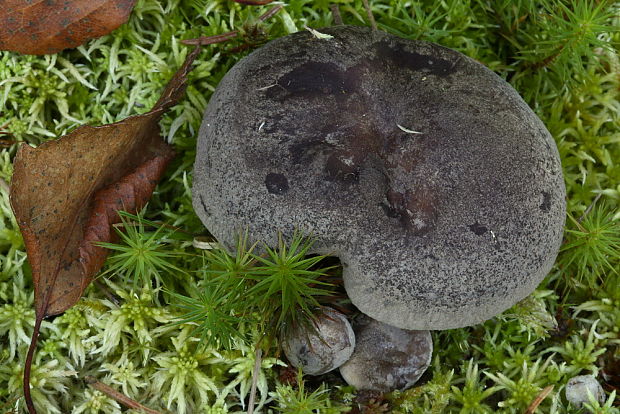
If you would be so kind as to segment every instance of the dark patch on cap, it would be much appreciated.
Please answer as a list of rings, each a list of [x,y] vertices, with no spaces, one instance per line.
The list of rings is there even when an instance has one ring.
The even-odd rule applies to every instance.
[[[283,100],[291,97],[307,99],[316,98],[323,98],[326,96],[333,96],[337,99],[345,97],[355,89],[355,79],[345,72],[341,70],[333,63],[311,62],[306,62],[279,78],[277,82],[277,86],[272,87],[267,90],[267,95],[270,99]]]
[[[289,188],[288,181],[286,177],[282,174],[278,173],[268,173],[265,179],[265,184],[268,192],[272,194],[281,195],[287,192]]]
[[[339,181],[345,183],[359,182],[359,178],[360,168],[366,156],[359,151],[352,149],[347,151],[345,150],[335,151],[331,153],[326,162],[325,169],[328,181]]]
[[[404,229],[410,231],[415,235],[422,235],[433,229],[435,225],[437,217],[436,200],[432,192],[427,188],[421,188],[415,191],[408,190],[403,193],[389,188],[386,193],[387,203],[382,203],[381,205],[387,217],[398,219]]]
[[[442,77],[448,76],[456,70],[456,61],[451,61],[434,56],[421,54],[419,53],[406,51],[401,45],[390,45],[387,41],[382,41],[375,45],[378,58],[381,61],[389,61],[394,65],[398,67],[405,68],[415,71],[425,70],[437,76]]]
[[[542,192],[543,200],[540,206],[540,210],[544,211],[545,212],[549,212],[551,208],[551,197],[550,193],[546,192]]]
[[[290,157],[292,165],[297,165],[303,163],[308,163],[315,154],[322,148],[328,148],[331,146],[324,140],[324,136],[318,136],[314,137],[311,137],[303,141],[292,144],[289,148]]]
[[[480,224],[477,222],[473,223],[475,224],[469,225],[469,229],[477,235],[479,236],[482,235],[488,231],[488,229],[484,226]]]

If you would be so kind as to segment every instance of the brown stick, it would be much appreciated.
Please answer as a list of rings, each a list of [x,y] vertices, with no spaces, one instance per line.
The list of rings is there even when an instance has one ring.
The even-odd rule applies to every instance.
[[[543,389],[528,407],[524,413],[525,414],[534,414],[536,410],[538,407],[547,396],[551,393],[554,388],[554,386],[553,385],[549,385]]]
[[[270,18],[280,11],[283,7],[282,5],[279,5],[272,8],[259,17],[258,20],[260,20],[262,22]]]
[[[377,26],[368,0],[363,0],[363,3],[366,10],[367,14],[369,20],[373,31],[377,32]]]
[[[84,379],[88,385],[101,392],[120,403],[128,408],[137,410],[142,411],[148,414],[163,414],[158,411],[148,408],[142,405],[134,400],[119,392],[107,385],[98,381],[95,377],[91,376],[86,376]]]
[[[202,36],[198,38],[192,39],[181,40],[181,43],[187,45],[198,45],[202,46],[212,44],[221,43],[233,39],[238,36],[239,32],[237,31],[231,31],[226,33],[210,36]],[[282,4],[277,6],[272,8],[258,18],[259,21],[264,21],[270,18],[283,8]]]
[[[333,20],[336,25],[343,25],[343,21],[340,13],[339,6],[336,4],[332,4],[331,3],[330,8],[332,12]]]
[[[211,36],[206,37],[202,36],[198,38],[192,39],[181,40],[181,43],[187,45],[201,45],[201,46],[218,43],[224,42],[232,39],[238,36],[238,31],[227,32],[222,34]]]
[[[14,140],[10,140],[0,139],[0,146],[7,147],[8,147],[17,143],[18,142]],[[8,136],[12,135],[9,133],[0,132],[0,134],[4,134]]]

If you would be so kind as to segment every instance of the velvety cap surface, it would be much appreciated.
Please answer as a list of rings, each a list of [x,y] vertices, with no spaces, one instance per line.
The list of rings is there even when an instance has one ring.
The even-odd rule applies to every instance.
[[[406,329],[449,329],[478,323],[498,314],[530,293],[551,269],[560,245],[565,214],[565,192],[558,151],[549,132],[511,86],[481,64],[457,52],[431,43],[406,40],[362,27],[340,26],[319,30],[334,37],[322,40],[305,31],[275,40],[241,60],[227,73],[210,101],[200,130],[194,180],[194,207],[209,230],[222,242],[230,247],[241,230],[248,229],[250,238],[275,245],[277,230],[290,236],[297,227],[316,237],[315,251],[339,256],[343,263],[345,287],[353,303],[363,312],[380,321]]]

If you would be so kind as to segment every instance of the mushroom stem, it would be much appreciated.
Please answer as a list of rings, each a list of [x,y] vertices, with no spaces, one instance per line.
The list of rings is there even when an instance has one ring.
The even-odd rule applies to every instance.
[[[363,0],[363,3],[367,13],[373,32],[377,32],[377,25],[369,3],[368,0]]]

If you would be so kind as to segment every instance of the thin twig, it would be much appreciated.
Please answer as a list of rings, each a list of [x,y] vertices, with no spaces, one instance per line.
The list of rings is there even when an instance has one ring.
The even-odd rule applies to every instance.
[[[550,385],[546,387],[545,387],[532,402],[528,407],[524,413],[525,414],[534,414],[534,413],[538,407],[547,396],[551,393],[554,388],[554,385]]]
[[[17,143],[19,141],[12,140],[0,139],[0,146],[7,147],[8,147]],[[0,134],[6,135],[8,136],[12,135],[10,133],[6,133],[0,132]]]
[[[363,0],[363,3],[365,8],[373,31],[375,32],[377,31],[377,27],[375,19],[370,6],[368,0]]]
[[[259,373],[260,368],[262,361],[262,349],[258,346],[260,346],[260,341],[256,344],[255,357],[255,362],[253,371],[252,376],[252,382],[250,392],[250,396],[248,406],[248,414],[253,414],[255,401],[256,391]]]
[[[225,42],[235,38],[239,35],[239,31],[231,31],[224,33],[220,34],[211,36],[202,36],[198,38],[181,40],[181,43],[187,45],[198,45],[202,46],[207,45]],[[258,20],[262,22],[270,18],[280,11],[283,7],[281,4],[272,8],[259,17]]]
[[[582,223],[583,221],[591,211],[595,205],[602,196],[602,193],[598,193],[594,200],[593,201],[587,208],[582,215],[578,220],[579,223]]]
[[[258,20],[260,20],[262,22],[270,18],[280,11],[283,7],[282,5],[279,5],[272,8],[259,17]]]
[[[222,34],[211,36],[202,36],[198,38],[192,39],[181,40],[181,43],[187,45],[198,45],[202,46],[212,44],[224,42],[232,39],[238,36],[238,31],[227,32]]]
[[[254,5],[256,6],[269,4],[275,0],[232,0],[235,2],[240,4],[249,5]]]
[[[133,409],[144,412],[148,414],[162,414],[161,412],[148,408],[142,405],[134,400],[119,392],[107,385],[98,381],[95,377],[91,376],[87,376],[83,379],[85,379],[86,383],[95,389],[105,394],[128,408]]]
[[[343,25],[343,21],[340,13],[339,6],[336,4],[331,4],[330,7],[332,14],[334,23],[337,25]]]
[[[533,70],[538,70],[542,68],[547,67],[552,64],[555,60],[562,52],[566,44],[562,44],[550,55],[543,59],[539,61],[535,62],[531,62],[526,65]]]

